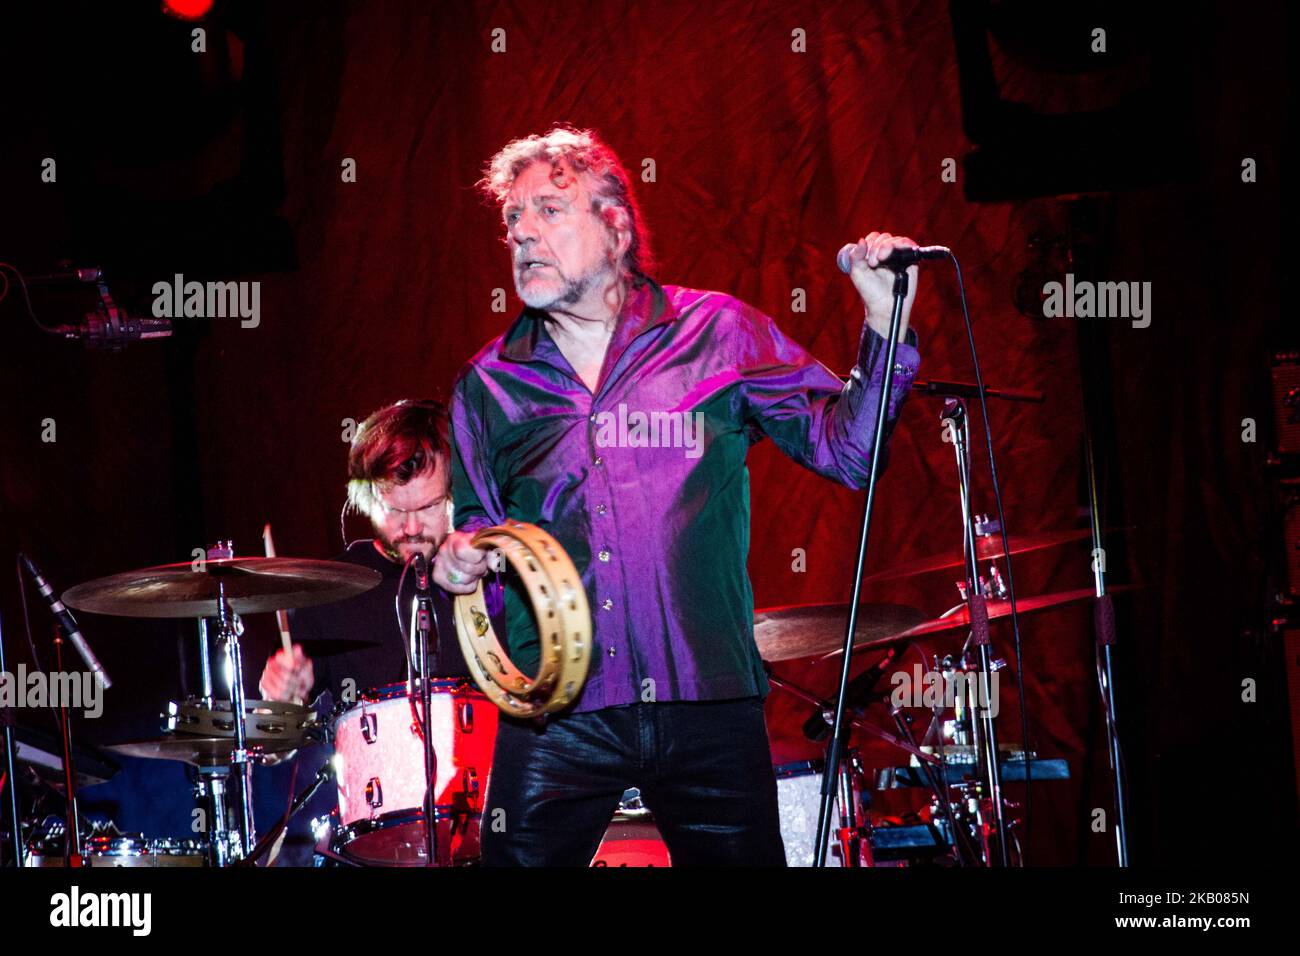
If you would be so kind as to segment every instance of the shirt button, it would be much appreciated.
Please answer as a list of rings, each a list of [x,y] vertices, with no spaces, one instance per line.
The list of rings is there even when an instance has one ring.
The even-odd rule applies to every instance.
[[[602,603],[602,608],[606,610],[612,610],[613,606],[613,600],[607,597]]]
[[[613,646],[608,646],[608,655],[613,658],[616,654],[616,648]]]
[[[610,560],[611,552],[607,549],[602,549],[598,554],[599,560],[603,562],[607,562]]]
[[[602,504],[598,504],[596,508],[597,514],[604,515],[607,510],[606,505]]]
[[[598,467],[603,465],[603,456],[596,456],[594,459],[593,464]]]
[[[593,423],[597,422],[597,414],[593,413],[589,417],[589,421]]]

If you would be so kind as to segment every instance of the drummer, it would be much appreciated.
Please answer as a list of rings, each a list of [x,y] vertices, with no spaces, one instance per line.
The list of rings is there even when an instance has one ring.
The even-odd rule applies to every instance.
[[[347,502],[343,508],[369,517],[374,536],[352,542],[336,560],[371,568],[383,576],[380,585],[352,598],[329,604],[289,611],[290,631],[296,641],[291,652],[281,649],[267,661],[258,685],[263,698],[304,703],[329,690],[335,702],[351,703],[366,690],[407,680],[407,660],[394,603],[404,565],[418,551],[431,560],[451,528],[450,472],[447,410],[433,400],[404,400],[375,411],[361,424],[352,441],[348,458]],[[430,672],[442,677],[469,677],[456,637],[449,594],[434,586],[433,595],[438,634],[436,657],[431,646]],[[404,619],[409,628],[409,610],[415,587],[414,574],[408,573],[402,586]]]

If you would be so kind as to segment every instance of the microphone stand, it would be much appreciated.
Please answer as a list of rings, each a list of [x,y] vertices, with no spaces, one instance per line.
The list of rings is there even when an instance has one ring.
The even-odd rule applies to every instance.
[[[416,624],[414,636],[417,640],[416,656],[419,672],[419,691],[424,767],[426,786],[424,805],[425,840],[427,857],[426,867],[437,866],[436,780],[437,776],[437,756],[433,747],[430,722],[431,696],[429,659],[431,626],[433,614],[428,562],[421,553],[414,557],[416,588]]]
[[[3,729],[4,747],[4,760],[3,775],[6,782],[4,788],[15,857],[14,865],[21,869],[25,864],[19,804],[17,790],[16,763],[16,748],[14,738],[14,717],[12,709],[6,708],[0,712],[0,725]],[[4,648],[4,636],[2,619],[0,619],[0,673],[8,674]]]
[[[823,773],[815,848],[814,867],[824,867],[826,863],[831,815],[831,805],[835,795],[843,747],[842,742],[846,704],[860,594],[879,471],[879,464],[892,388],[897,342],[903,304],[908,288],[908,273],[904,267],[894,273],[893,302],[871,454],[870,469],[855,565],[855,572],[842,653],[842,663],[829,748]],[[863,370],[867,380],[863,387],[870,388],[870,370]]]
[[[1111,650],[1116,642],[1114,607],[1111,596],[1106,592],[1104,552],[1091,432],[1085,416],[1085,447],[1091,523],[1094,584],[1095,588],[1094,615],[1096,650],[1098,657],[1097,677],[1104,704],[1109,757],[1112,773],[1112,796],[1116,809],[1115,833],[1118,867],[1128,867],[1127,822],[1126,806],[1127,784],[1123,770],[1122,755],[1115,713],[1114,678]]]
[[[292,819],[314,796],[323,784],[335,775],[335,761],[331,758],[325,761],[313,780],[296,798],[282,818],[260,839],[248,857],[237,862],[235,866],[256,866],[259,859],[269,850]]]
[[[81,867],[83,863],[80,841],[79,816],[76,792],[75,771],[73,761],[70,715],[66,701],[62,701],[58,706],[63,754],[66,811],[64,853],[64,867]],[[56,673],[62,673],[62,650],[63,640],[60,624],[56,621],[54,628],[54,642],[56,661]]]

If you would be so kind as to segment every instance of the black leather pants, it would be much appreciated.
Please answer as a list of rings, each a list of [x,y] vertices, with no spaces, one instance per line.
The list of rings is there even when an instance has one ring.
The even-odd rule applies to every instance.
[[[482,863],[487,866],[588,866],[626,788],[638,787],[672,856],[672,865],[786,865],[777,812],[776,790],[761,698],[715,702],[658,702],[553,717],[544,725],[501,717],[481,828]]]

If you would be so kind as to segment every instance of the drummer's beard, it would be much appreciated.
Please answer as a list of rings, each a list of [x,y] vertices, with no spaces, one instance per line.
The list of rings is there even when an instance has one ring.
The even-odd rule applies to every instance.
[[[389,538],[376,529],[377,537],[386,556],[391,560],[403,565],[417,550],[422,553],[427,560],[432,561],[440,542],[423,535],[408,536],[404,535],[394,538]]]

